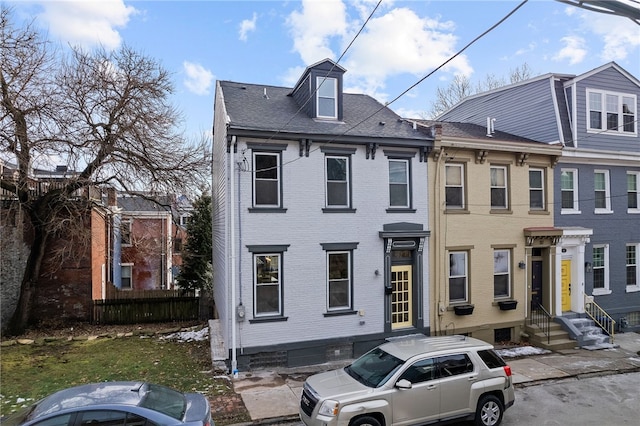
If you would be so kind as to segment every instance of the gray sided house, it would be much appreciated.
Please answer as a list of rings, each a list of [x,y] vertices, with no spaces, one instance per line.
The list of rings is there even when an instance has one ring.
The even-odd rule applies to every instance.
[[[357,356],[390,336],[419,332],[429,334],[427,157],[434,143],[432,133],[419,130],[367,95],[343,93],[343,68],[328,59],[308,67],[293,88],[222,81],[217,81],[215,101],[213,169],[214,300],[228,360],[233,370],[269,365],[297,366]]]
[[[594,301],[615,320],[616,331],[640,330],[640,136],[638,132],[638,116],[640,92],[640,80],[613,62],[580,75],[549,74],[470,97],[438,118],[447,121],[461,121],[479,124],[492,120],[497,129],[552,144],[563,144],[562,156],[554,170],[554,226],[561,231],[556,248],[557,276],[551,294],[543,292],[539,300],[555,317],[569,316],[573,313],[582,314],[592,308]]]

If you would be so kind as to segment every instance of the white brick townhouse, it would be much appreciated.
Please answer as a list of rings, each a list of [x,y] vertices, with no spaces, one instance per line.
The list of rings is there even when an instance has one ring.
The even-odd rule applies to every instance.
[[[368,95],[342,93],[344,69],[328,59],[308,67],[293,88],[223,81],[217,81],[215,101],[213,175],[214,290],[216,310],[230,367],[241,369],[270,365],[295,366],[357,356],[391,336],[421,332],[429,335],[428,206],[427,158],[434,142],[430,129],[415,130],[414,126]]]

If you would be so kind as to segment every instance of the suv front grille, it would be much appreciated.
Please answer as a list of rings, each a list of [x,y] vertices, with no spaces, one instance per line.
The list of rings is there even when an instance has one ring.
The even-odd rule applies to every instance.
[[[317,404],[318,400],[309,392],[307,387],[305,386],[302,394],[301,399],[300,405],[302,410],[307,416],[311,416],[315,407]]]

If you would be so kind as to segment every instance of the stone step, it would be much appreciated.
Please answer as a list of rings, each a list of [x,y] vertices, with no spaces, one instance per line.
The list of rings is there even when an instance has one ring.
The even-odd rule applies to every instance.
[[[577,342],[569,338],[569,334],[563,330],[560,324],[556,323],[549,323],[549,339],[539,326],[533,325],[526,325],[525,330],[530,336],[529,342],[534,345],[548,350],[555,351],[566,349],[572,349],[577,346]]]

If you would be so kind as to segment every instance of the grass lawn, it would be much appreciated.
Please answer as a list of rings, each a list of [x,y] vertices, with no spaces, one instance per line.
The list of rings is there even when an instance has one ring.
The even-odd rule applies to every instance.
[[[84,383],[121,380],[143,380],[167,386],[185,392],[200,392],[211,398],[234,394],[231,383],[223,377],[216,377],[212,371],[208,340],[202,341],[184,342],[148,337],[133,336],[121,338],[101,338],[94,340],[58,340],[51,342],[38,341],[30,345],[3,346],[1,350],[0,367],[0,415],[7,415],[57,390]],[[212,410],[216,424],[223,424],[245,420],[240,414],[240,419],[217,419],[213,405]]]

